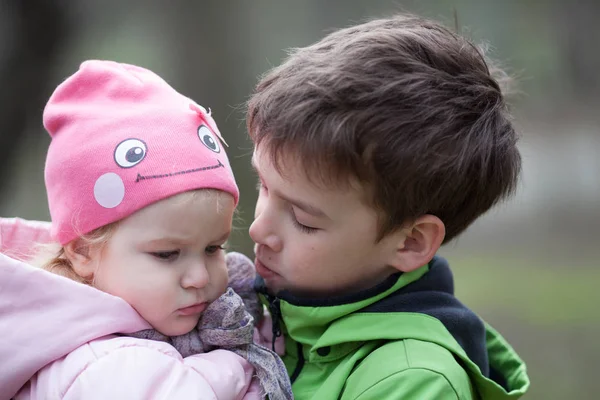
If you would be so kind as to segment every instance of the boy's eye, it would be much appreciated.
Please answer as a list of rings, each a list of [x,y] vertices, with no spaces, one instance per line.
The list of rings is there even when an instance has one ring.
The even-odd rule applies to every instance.
[[[292,221],[295,227],[304,233],[311,234],[316,232],[320,229],[318,228],[310,227],[303,224],[299,222],[293,210],[294,209],[290,210]]]
[[[167,251],[155,252],[150,253],[152,256],[160,260],[168,261],[172,261],[176,260],[179,256],[180,254],[180,250],[175,250],[171,251]]]
[[[310,234],[314,233],[320,229],[316,228],[315,228],[304,225],[299,222],[298,221],[295,217],[293,220],[293,222],[295,227],[301,231],[305,233]]]
[[[205,251],[206,251],[206,253],[210,255],[213,254],[217,253],[218,251],[226,249],[225,248],[225,247],[221,245],[214,245],[212,246],[208,246]]]

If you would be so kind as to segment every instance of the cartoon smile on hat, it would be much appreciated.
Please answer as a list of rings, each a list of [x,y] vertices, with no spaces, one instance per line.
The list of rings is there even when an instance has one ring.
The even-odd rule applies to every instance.
[[[125,185],[123,180],[119,174],[115,172],[107,172],[100,176],[96,181],[94,187],[94,196],[99,205],[105,208],[113,208],[121,204],[125,196]],[[137,138],[129,138],[122,141],[115,147],[114,154],[114,162],[122,169],[129,169],[134,167],[141,163],[146,157],[149,151],[148,145],[144,140]],[[206,165],[189,169],[177,170],[173,172],[155,173],[151,175],[142,175],[139,171],[134,181],[137,183],[145,180],[163,178],[212,170],[225,167],[218,157],[212,165]],[[217,154],[221,152],[221,147],[218,140],[207,125],[201,124],[197,129],[197,135],[200,142],[209,150]]]

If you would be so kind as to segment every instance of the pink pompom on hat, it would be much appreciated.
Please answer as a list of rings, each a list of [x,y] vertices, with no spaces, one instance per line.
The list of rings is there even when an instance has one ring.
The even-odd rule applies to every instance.
[[[199,189],[216,189],[231,194],[238,204],[239,192],[227,156],[223,147],[224,142],[214,120],[206,109],[175,90],[155,73],[141,67],[109,61],[90,60],[82,63],[79,70],[58,86],[45,107],[43,118],[44,126],[52,138],[46,159],[45,178],[52,224],[52,237],[63,245],[83,234],[126,217],[146,206],[182,192]]]

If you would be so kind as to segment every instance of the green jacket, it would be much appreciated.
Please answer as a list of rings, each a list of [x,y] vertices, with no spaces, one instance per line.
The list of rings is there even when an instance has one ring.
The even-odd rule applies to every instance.
[[[286,292],[279,293],[277,297],[268,294],[261,279],[257,279],[256,288],[273,316],[273,334],[285,336],[286,353],[283,359],[291,379],[295,400],[317,400],[458,399],[482,399],[489,400],[518,399],[530,387],[525,365],[508,343],[495,331],[454,297],[452,275],[446,261],[436,256],[430,264],[410,273],[393,275],[380,285],[354,295],[316,300],[297,298]]]

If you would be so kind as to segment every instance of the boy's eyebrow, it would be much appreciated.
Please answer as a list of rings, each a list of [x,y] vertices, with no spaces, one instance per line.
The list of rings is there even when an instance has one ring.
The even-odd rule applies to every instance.
[[[330,217],[325,214],[322,210],[300,200],[290,198],[277,191],[276,190],[275,194],[282,199],[287,202],[295,206],[303,211],[316,217],[322,218],[331,219]]]
[[[300,200],[294,199],[284,195],[280,191],[275,191],[276,195],[285,201],[295,206],[305,212],[316,217],[330,219],[328,220],[332,219],[327,215],[320,209],[311,205]],[[255,161],[254,154],[251,159],[251,163],[252,167],[257,173],[260,177],[260,175]]]

